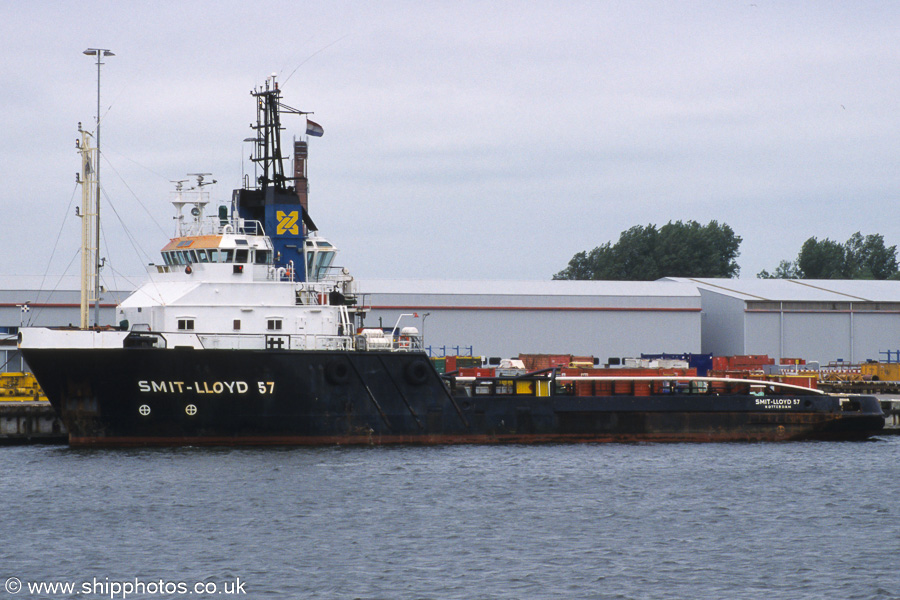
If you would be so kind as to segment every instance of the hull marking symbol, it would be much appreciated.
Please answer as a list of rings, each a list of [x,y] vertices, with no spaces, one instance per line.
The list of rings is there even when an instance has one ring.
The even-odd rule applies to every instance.
[[[185,407],[185,411],[187,415],[192,416],[196,414],[197,412],[197,407],[193,404],[189,404]]]
[[[149,406],[150,405],[144,404],[138,408],[138,412],[143,416],[146,416],[150,414],[151,410]]]

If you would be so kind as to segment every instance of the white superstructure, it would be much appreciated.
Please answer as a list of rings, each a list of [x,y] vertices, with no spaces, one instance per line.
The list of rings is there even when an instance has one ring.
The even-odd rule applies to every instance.
[[[148,266],[149,279],[118,306],[117,313],[121,328],[136,332],[165,332],[167,345],[175,343],[201,348],[351,349],[354,337],[355,285],[347,270],[331,267],[337,249],[323,238],[313,235],[307,239],[304,251],[309,282],[295,282],[295,271],[305,265],[276,266],[272,243],[260,223],[232,217],[223,206],[217,216],[204,215],[209,200],[201,182],[195,189],[176,192],[176,234],[162,250],[163,263]]]

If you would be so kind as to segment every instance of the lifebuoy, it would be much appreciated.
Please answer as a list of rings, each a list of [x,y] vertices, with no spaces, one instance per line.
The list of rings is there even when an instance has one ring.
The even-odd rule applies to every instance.
[[[350,368],[346,362],[347,361],[334,360],[325,367],[325,376],[328,381],[333,384],[338,385],[346,384],[350,378]]]
[[[405,377],[408,382],[414,385],[422,385],[427,381],[429,369],[423,360],[415,360],[406,365],[404,372]]]
[[[192,267],[189,265],[187,265],[185,269],[185,273],[189,275],[192,273]]]

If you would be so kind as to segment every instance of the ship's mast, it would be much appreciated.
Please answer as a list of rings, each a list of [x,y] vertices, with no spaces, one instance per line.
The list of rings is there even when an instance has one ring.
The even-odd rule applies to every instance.
[[[262,173],[257,179],[258,187],[265,188],[271,186],[283,191],[288,188],[287,182],[292,179],[284,176],[282,148],[280,136],[283,129],[280,118],[281,111],[291,114],[305,115],[312,114],[291,107],[281,102],[281,93],[274,74],[266,80],[264,87],[250,92],[257,100],[257,123],[251,126],[256,132],[256,138],[257,150],[255,156],[251,157],[252,161],[262,165]]]
[[[82,220],[81,253],[81,287],[80,310],[80,327],[85,330],[90,327],[89,307],[92,301],[99,303],[99,237],[94,236],[99,218],[98,207],[94,201],[97,197],[98,183],[96,167],[97,157],[97,149],[90,146],[91,135],[81,127],[79,122],[80,141],[75,142],[81,156],[81,174],[76,176],[76,181],[82,185],[82,204],[79,216]],[[96,291],[92,298],[91,291]]]
[[[293,108],[281,102],[281,93],[274,75],[267,79],[263,86],[250,92],[257,101],[257,123],[251,126],[255,132],[256,152],[250,159],[262,168],[253,188],[246,187],[235,191],[233,198],[233,205],[241,218],[260,222],[273,244],[276,265],[294,265],[297,281],[306,281],[304,245],[306,231],[316,231],[315,226],[292,184],[299,177],[286,177],[284,173],[281,139],[282,128],[280,117],[282,112],[301,115],[311,114]],[[316,124],[317,132],[312,135],[321,136],[321,127]],[[305,175],[300,177],[305,182]]]
[[[252,95],[257,98],[257,123],[251,127],[256,130],[256,137],[257,151],[251,160],[262,165],[262,174],[258,178],[257,184],[264,189],[271,185],[280,189],[285,189],[285,179],[283,171],[283,160],[280,141],[281,126],[279,109],[280,105],[280,91],[274,76],[266,80],[264,89],[253,91]]]
[[[100,164],[99,156],[100,150],[100,125],[101,121],[100,110],[100,76],[103,57],[116,56],[110,49],[88,48],[82,52],[88,56],[96,56],[97,72],[97,91],[96,136],[96,152],[93,170],[96,202],[94,208],[94,241],[93,245],[96,249],[94,256],[93,292],[94,310],[94,325],[99,327],[100,315],[100,280],[99,273],[101,266],[101,262],[99,254],[100,234],[100,222],[99,215],[101,191],[99,174]],[[83,323],[82,328],[88,327]],[[82,290],[82,295],[86,294]]]

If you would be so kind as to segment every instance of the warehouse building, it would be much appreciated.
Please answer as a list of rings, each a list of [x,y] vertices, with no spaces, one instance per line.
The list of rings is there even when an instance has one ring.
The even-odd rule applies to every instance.
[[[701,352],[701,297],[695,285],[670,281],[646,282],[572,281],[481,281],[367,280],[360,283],[360,290],[365,290],[364,304],[370,308],[365,325],[393,327],[401,315],[407,315],[399,324],[416,326],[424,335],[426,347],[436,356],[471,353],[484,356],[514,357],[521,353],[568,354],[599,357],[604,363],[610,357],[639,356],[641,352],[670,353]]]
[[[756,354],[764,354],[777,358],[804,358],[826,364],[833,361],[856,363],[868,360],[887,360],[887,351],[893,351],[895,361],[900,344],[900,281],[872,280],[694,279],[671,277],[671,281],[695,286],[702,296],[701,348],[703,352],[721,356]]]

